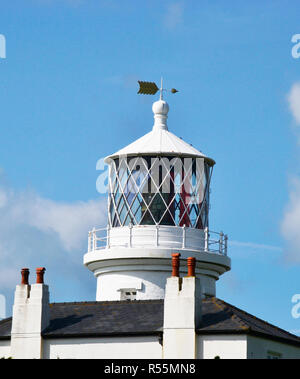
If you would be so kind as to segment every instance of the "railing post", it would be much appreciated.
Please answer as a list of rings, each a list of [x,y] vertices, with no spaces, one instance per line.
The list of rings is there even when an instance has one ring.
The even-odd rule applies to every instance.
[[[204,232],[204,251],[207,252],[209,251],[209,234],[208,227],[205,227]]]
[[[92,251],[91,250],[91,231],[89,231],[88,234],[88,252]]]
[[[228,236],[226,233],[224,243],[224,252],[225,256],[227,256],[227,252],[228,240]]]
[[[96,245],[97,247],[96,242],[96,231],[95,226],[92,231],[92,236],[93,234],[92,239],[93,248],[94,252],[96,249]]]
[[[131,249],[132,245],[132,230],[133,226],[131,222],[130,221],[129,228],[129,246]]]
[[[183,227],[183,231],[182,242],[182,248],[185,249],[186,243],[186,226],[184,223]]]
[[[222,254],[223,248],[223,240],[224,234],[221,230],[220,234],[219,245],[219,253]]]
[[[107,248],[110,248],[110,227],[108,223],[107,228]]]
[[[156,225],[156,247],[160,246],[159,245],[159,225]]]

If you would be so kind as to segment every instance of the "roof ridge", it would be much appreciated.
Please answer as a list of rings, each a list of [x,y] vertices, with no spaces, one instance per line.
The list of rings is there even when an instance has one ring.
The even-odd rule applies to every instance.
[[[10,321],[12,318],[12,316],[9,317],[5,318],[4,318],[0,320],[0,325],[5,323],[6,322]]]
[[[83,301],[63,302],[53,302],[49,304],[50,306],[57,305],[66,305],[66,304],[70,305],[74,305],[93,304],[108,304],[106,303],[112,304],[116,304],[114,303],[121,304],[140,303],[145,303],[162,302],[165,300],[163,299],[146,299],[142,300],[132,300],[131,301],[125,300],[110,300],[90,301]]]
[[[240,327],[244,330],[249,330],[250,328],[251,327],[247,324],[229,309],[228,311],[225,306],[226,305],[231,305],[229,304],[228,304],[222,300],[215,297],[211,299],[215,305],[220,308],[224,311],[230,313],[230,316],[232,320],[238,323]]]
[[[221,302],[232,308],[237,310],[243,314],[244,314],[248,316],[253,319],[257,320],[279,331],[289,335],[299,340],[300,342],[300,337],[287,331],[286,330],[279,327],[253,315],[223,300],[219,299],[217,299]],[[249,329],[251,329],[251,325],[250,327],[248,326]],[[242,319],[241,321],[245,323]]]

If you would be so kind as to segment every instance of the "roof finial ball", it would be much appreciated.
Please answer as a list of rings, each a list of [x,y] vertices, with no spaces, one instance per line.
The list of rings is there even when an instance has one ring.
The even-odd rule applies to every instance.
[[[153,129],[163,129],[167,130],[168,129],[167,124],[167,117],[169,109],[169,106],[167,102],[163,100],[159,100],[155,102],[154,101],[152,108],[152,110],[154,114],[154,122]]]
[[[152,108],[152,110],[155,116],[157,114],[168,116],[167,115],[169,111],[169,106],[167,102],[163,100],[159,100],[155,102],[154,101]]]

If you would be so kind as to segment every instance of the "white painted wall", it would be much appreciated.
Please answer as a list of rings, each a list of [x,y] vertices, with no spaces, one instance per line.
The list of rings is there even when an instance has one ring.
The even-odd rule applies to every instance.
[[[43,358],[48,359],[66,358],[77,359],[112,359],[116,358],[125,359],[162,359],[162,346],[159,344],[157,336],[148,336],[136,337],[120,337],[61,339],[43,339]],[[281,354],[281,359],[300,359],[300,347],[297,347],[279,342],[257,337],[242,335],[212,335],[208,336],[197,336],[197,359],[214,359],[217,355],[222,359],[266,359],[269,352],[277,353]],[[6,358],[11,357],[10,340],[0,340],[0,358],[4,357]]]
[[[11,357],[10,340],[0,340],[0,358],[6,358]]]
[[[270,352],[273,353],[278,353],[281,355],[281,359],[300,359],[300,347],[298,347],[279,342],[265,339],[258,337],[251,336],[247,336],[247,359],[266,359]]]
[[[222,359],[247,359],[247,335],[205,335],[203,336],[197,336],[197,359],[214,359],[217,355]]]
[[[203,359],[214,359],[217,355],[222,359],[267,359],[270,352],[280,354],[282,359],[300,359],[300,347],[274,341],[269,339],[256,337],[247,335],[210,335],[208,336],[197,336],[198,358]]]
[[[44,339],[44,359],[50,359],[117,359],[162,359],[162,347],[159,343],[158,336],[133,336],[131,337],[114,337],[92,338],[86,338],[54,339]]]
[[[170,275],[170,271],[157,270],[157,267],[152,266],[147,269],[144,265],[144,271],[137,271],[131,270],[120,272],[110,272],[102,274],[97,277],[97,286],[96,301],[105,301],[120,300],[120,288],[137,289],[137,300],[162,299],[165,297],[165,290],[166,280]],[[202,292],[215,295],[215,279],[205,275],[198,274],[197,276],[201,281]],[[185,276],[187,272],[183,272],[180,276]]]
[[[96,301],[103,301],[120,300],[120,288],[137,288],[137,300],[154,299],[163,299],[164,297],[166,278],[171,275],[169,272],[157,271],[144,271],[140,272],[136,271],[127,271],[123,272],[119,272],[103,274],[97,278],[97,288]]]

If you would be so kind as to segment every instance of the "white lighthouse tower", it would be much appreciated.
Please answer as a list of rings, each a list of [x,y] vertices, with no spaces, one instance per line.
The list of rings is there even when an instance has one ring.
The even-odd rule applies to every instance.
[[[180,253],[181,258],[180,275],[187,275],[187,257],[196,257],[196,276],[200,278],[202,296],[216,296],[216,282],[221,274],[230,270],[231,262],[227,254],[227,236],[222,233],[216,233],[209,230],[209,191],[214,160],[206,156],[191,145],[176,136],[168,130],[167,121],[169,106],[162,98],[162,87],[160,99],[153,104],[154,124],[151,131],[139,139],[105,159],[109,166],[108,224],[106,229],[93,229],[89,234],[88,252],[84,256],[84,263],[94,274],[97,279],[97,287],[96,300],[136,300],[164,298],[165,281],[170,275],[172,253]]]

